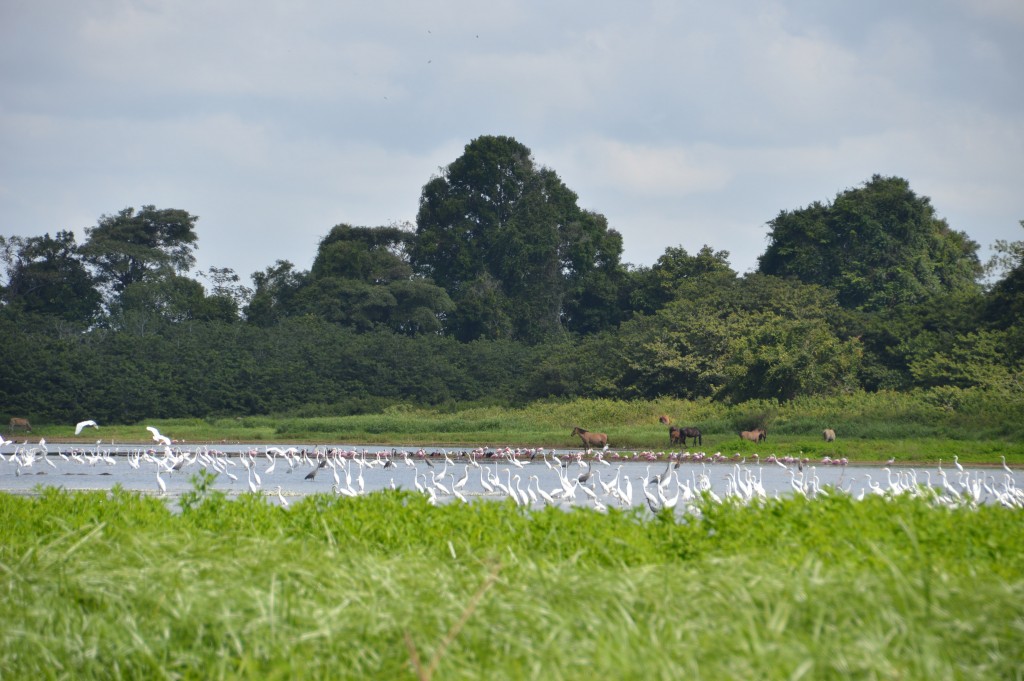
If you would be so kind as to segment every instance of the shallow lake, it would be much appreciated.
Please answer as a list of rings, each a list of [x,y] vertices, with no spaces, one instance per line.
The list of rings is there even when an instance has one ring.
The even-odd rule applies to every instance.
[[[0,491],[30,494],[39,486],[61,487],[70,490],[106,490],[118,485],[127,490],[164,496],[171,502],[193,487],[192,476],[204,469],[217,475],[213,487],[231,496],[257,490],[267,495],[269,502],[283,504],[312,493],[365,493],[393,487],[410,490],[431,488],[439,504],[459,500],[452,487],[457,486],[463,498],[503,499],[509,496],[500,486],[510,487],[532,505],[587,506],[661,505],[666,501],[682,510],[689,495],[704,490],[717,497],[835,493],[838,488],[856,497],[869,494],[917,491],[923,486],[934,489],[939,497],[952,501],[968,495],[987,504],[1018,498],[1024,485],[1024,470],[1005,471],[1001,465],[957,468],[953,465],[914,467],[848,464],[840,465],[826,461],[784,462],[725,459],[717,461],[649,460],[650,454],[606,451],[599,460],[585,458],[580,450],[520,450],[514,459],[493,448],[473,450],[459,447],[418,449],[339,444],[330,446],[260,445],[175,446],[169,450],[142,445],[55,446],[29,442],[0,448]],[[654,479],[664,474],[668,481],[660,490]],[[563,479],[576,491],[563,494]],[[547,503],[542,492],[555,498]],[[642,490],[652,493],[649,503]]]

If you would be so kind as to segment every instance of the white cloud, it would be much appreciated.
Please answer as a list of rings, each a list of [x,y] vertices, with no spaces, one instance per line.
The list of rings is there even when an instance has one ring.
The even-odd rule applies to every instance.
[[[704,145],[688,148],[676,146],[655,147],[645,144],[628,144],[618,139],[587,139],[560,154],[567,168],[571,165],[575,174],[602,190],[610,190],[636,196],[642,200],[647,197],[684,197],[693,194],[723,189],[731,178],[731,171],[722,163],[717,151]]]
[[[42,0],[0,8],[0,233],[27,235],[94,224],[100,215],[148,202],[199,214],[199,264],[233,267],[244,276],[284,258],[308,268],[319,239],[339,221],[369,226],[414,219],[422,185],[479,134],[510,134],[532,149],[538,162],[555,170],[586,208],[603,213],[624,236],[627,261],[649,265],[669,246],[728,249],[738,270],[750,269],[765,246],[765,223],[781,211],[828,199],[877,173],[903,176],[949,220],[984,245],[998,238],[1019,239],[1020,187],[1024,185],[1024,92],[1019,85],[1024,4],[1008,0],[852,5],[781,0],[753,9],[746,3],[644,1],[633,3],[441,0],[430,4],[299,1],[295,2],[82,0],[71,4]]]

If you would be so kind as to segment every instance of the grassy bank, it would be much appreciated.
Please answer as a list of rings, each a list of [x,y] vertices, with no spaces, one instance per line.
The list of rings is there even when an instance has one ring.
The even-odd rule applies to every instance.
[[[699,427],[705,433],[702,445],[688,447],[709,452],[779,454],[843,457],[858,461],[936,461],[957,454],[963,461],[994,463],[1003,455],[1012,463],[1024,463],[1024,401],[1008,396],[969,390],[939,389],[910,393],[858,393],[836,397],[798,399],[788,403],[758,402],[729,405],[707,401],[662,400],[650,402],[595,400],[535,403],[521,407],[476,406],[423,408],[397,404],[375,414],[332,415],[330,405],[314,405],[291,415],[152,420],[135,424],[103,424],[100,430],[86,430],[78,442],[147,442],[146,425],[156,425],[164,434],[183,442],[328,443],[389,444],[399,446],[510,446],[566,448],[579,446],[579,440],[569,435],[575,425],[609,434],[610,445],[617,450],[667,451],[669,447],[666,429],[657,418],[666,414],[674,424]],[[33,435],[67,442],[73,429],[67,424],[37,424]],[[757,445],[739,440],[738,431],[766,426],[769,440]],[[838,441],[826,444],[820,435],[824,428],[836,429]]]
[[[1002,508],[939,509],[913,499],[784,499],[757,506],[706,506],[703,518],[684,523],[642,512],[524,511],[507,502],[432,507],[415,494],[381,493],[354,499],[307,497],[286,510],[253,496],[193,498],[175,515],[156,499],[121,492],[73,494],[50,490],[38,497],[0,496],[0,573],[5,596],[0,602],[0,667],[5,678],[372,678],[565,679],[596,678],[818,679],[841,678],[1019,678],[1024,648],[1024,528],[1019,513]]]

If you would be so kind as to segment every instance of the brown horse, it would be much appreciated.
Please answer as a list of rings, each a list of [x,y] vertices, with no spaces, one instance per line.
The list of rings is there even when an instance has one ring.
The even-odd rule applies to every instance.
[[[834,442],[836,439],[836,432],[832,429],[824,429],[823,432],[823,437],[825,442]]]
[[[757,443],[766,440],[767,434],[765,429],[756,429],[749,431],[741,431],[740,436],[742,439]]]
[[[25,418],[12,417],[9,422],[9,427],[11,432],[18,430],[23,430],[31,433],[31,426],[29,420]]]
[[[691,442],[695,442],[699,445],[702,445],[702,434],[700,429],[692,427],[680,428],[682,444],[685,447],[687,438],[691,438]]]
[[[680,444],[685,447],[687,438],[691,438],[694,443],[702,446],[702,434],[699,429],[690,427],[686,428],[670,425],[670,420],[667,415],[663,415],[658,418],[661,423],[668,426],[670,442],[669,444]]]
[[[584,446],[588,451],[595,446],[599,446],[606,449],[608,445],[607,443],[608,437],[605,433],[591,432],[577,426],[573,430],[571,435],[580,437]]]

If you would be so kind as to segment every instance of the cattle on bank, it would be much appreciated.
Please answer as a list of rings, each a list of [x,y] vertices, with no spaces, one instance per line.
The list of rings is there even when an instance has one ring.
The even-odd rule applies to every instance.
[[[31,426],[29,420],[25,418],[12,417],[9,422],[9,428],[12,433],[17,430],[21,430],[27,432],[31,432]]]
[[[834,442],[836,439],[836,432],[832,429],[823,429],[823,437],[825,442]]]

